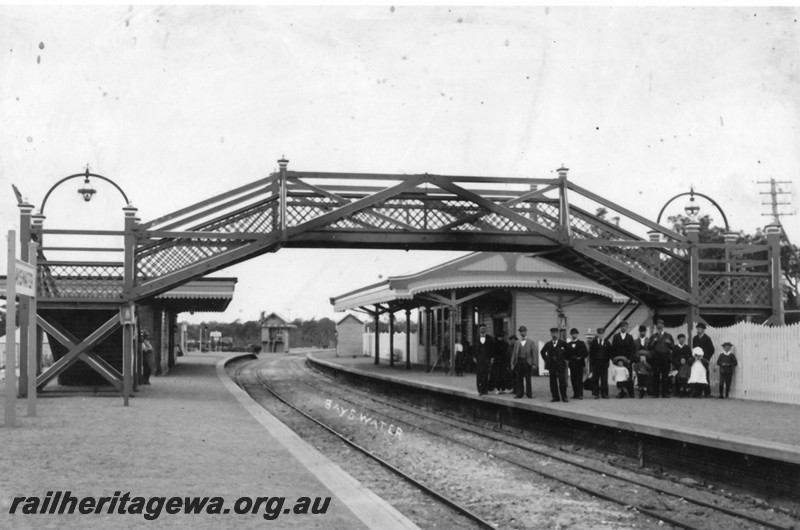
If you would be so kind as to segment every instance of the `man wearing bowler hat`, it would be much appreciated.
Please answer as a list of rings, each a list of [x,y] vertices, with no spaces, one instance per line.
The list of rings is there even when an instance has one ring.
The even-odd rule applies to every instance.
[[[651,352],[651,362],[653,370],[653,379],[654,395],[664,398],[670,397],[668,390],[671,355],[675,342],[672,336],[668,333],[664,331],[664,320],[659,318],[656,322],[656,331],[650,338],[648,350]]]
[[[632,335],[628,334],[628,327],[629,325],[627,321],[622,321],[619,326],[621,331],[614,335],[611,341],[612,349],[611,355],[612,359],[622,355],[630,361],[628,365],[629,375],[629,379],[626,383],[627,389],[630,396],[634,396],[632,365],[639,360],[636,355],[636,344]]]
[[[566,355],[567,343],[559,338],[559,328],[550,328],[551,338],[543,347],[541,351],[541,355],[545,362],[545,368],[549,371],[550,387],[552,397],[551,402],[568,402],[566,377],[567,365],[567,359]]]
[[[476,384],[479,395],[487,395],[489,387],[489,379],[491,364],[495,351],[495,345],[493,339],[485,333],[487,329],[485,325],[479,326],[479,336],[473,351],[473,355],[476,365]]]
[[[697,333],[692,340],[692,349],[699,346],[703,351],[703,358],[708,366],[710,365],[710,361],[715,352],[715,348],[711,339],[706,333],[707,326],[704,322],[700,322],[696,325]],[[705,398],[710,396],[710,385],[707,384],[703,389]],[[707,383],[709,383],[708,375],[711,370],[707,370],[706,375]]]
[[[515,383],[514,381],[515,398],[523,398],[523,392],[528,398],[532,398],[532,390],[531,381],[532,367],[535,366],[535,360],[536,350],[533,345],[533,341],[527,337],[527,329],[524,325],[519,327],[520,340],[515,342],[511,360],[511,365],[515,372]]]
[[[588,356],[588,350],[584,341],[578,339],[579,333],[578,329],[572,328],[570,331],[571,339],[567,344],[567,351],[568,365],[573,392],[573,399],[583,399],[583,374],[585,367],[585,361]]]
[[[611,357],[611,342],[604,335],[605,332],[604,328],[597,328],[597,334],[590,344],[589,353],[592,387],[592,391],[595,399],[602,397],[608,399],[608,370]]]

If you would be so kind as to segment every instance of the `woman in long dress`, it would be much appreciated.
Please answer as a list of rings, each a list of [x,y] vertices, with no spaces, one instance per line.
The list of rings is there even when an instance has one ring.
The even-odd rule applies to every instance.
[[[704,353],[701,347],[696,347],[692,350],[693,360],[688,384],[693,391],[693,397],[699,397],[704,395],[704,388],[708,385],[706,377],[707,372],[706,361],[703,357]]]
[[[507,347],[505,341],[497,340],[498,347],[494,357],[490,373],[490,390],[494,390],[497,393],[502,393],[513,390],[513,378],[511,372],[510,364],[511,354],[517,338],[513,334]]]

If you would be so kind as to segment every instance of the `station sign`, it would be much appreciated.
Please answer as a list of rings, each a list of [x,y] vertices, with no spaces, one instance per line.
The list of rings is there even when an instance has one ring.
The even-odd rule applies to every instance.
[[[23,261],[15,260],[15,282],[16,294],[31,297],[36,297],[36,280],[37,274],[36,267],[29,264]]]

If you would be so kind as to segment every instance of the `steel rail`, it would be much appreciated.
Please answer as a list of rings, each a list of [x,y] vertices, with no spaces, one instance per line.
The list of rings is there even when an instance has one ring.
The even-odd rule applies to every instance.
[[[272,388],[261,377],[258,370],[254,369],[254,374],[260,385],[277,399],[312,422],[334,435],[353,448],[377,462],[414,486],[478,524],[482,529],[495,530],[496,527],[465,507],[460,505],[442,494],[428,487],[376,455],[367,449],[352,441],[342,434],[311,416],[291,403]],[[237,370],[237,383],[244,389],[239,376],[246,365]]]
[[[698,500],[686,497],[677,493],[655,486],[606,470],[578,462],[535,449],[529,446],[508,440],[490,433],[488,428],[476,423],[441,415],[433,414],[421,409],[415,410],[407,406],[392,402],[370,395],[370,399],[391,407],[436,421],[443,421],[452,427],[485,437],[528,452],[543,456],[595,473],[600,474],[682,500],[700,507],[713,510],[734,517],[777,530],[791,530],[795,527],[788,527],[765,521],[756,517]],[[540,472],[525,465],[490,452],[495,457],[522,467],[543,476],[550,476],[544,472]],[[444,437],[441,433],[426,429],[417,425],[412,426],[443,438],[451,442],[459,443],[467,447],[476,448],[458,440]],[[594,490],[587,489],[583,486],[573,484],[560,478],[553,476],[554,480],[573,486],[591,495],[595,495]],[[614,499],[606,497],[600,497],[626,506],[631,504],[619,499]],[[323,372],[317,366],[310,369],[306,367],[306,371],[311,374]],[[508,437],[524,440],[524,438],[510,433],[503,433]],[[683,528],[695,528],[677,522],[667,521]],[[633,507],[648,516],[648,510],[639,506]],[[317,390],[321,389],[300,378],[301,382]],[[359,403],[359,407],[378,413],[382,413]],[[350,398],[339,395],[338,399],[354,403]],[[667,519],[653,512],[652,516],[666,521]],[[462,424],[475,425],[477,428],[467,428]],[[351,389],[357,393],[365,394],[358,389]],[[333,382],[327,383],[336,386]]]

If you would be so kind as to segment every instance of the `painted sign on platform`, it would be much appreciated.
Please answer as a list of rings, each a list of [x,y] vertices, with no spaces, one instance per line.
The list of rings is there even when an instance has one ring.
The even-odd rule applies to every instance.
[[[36,297],[36,267],[29,264],[23,261],[16,260],[15,266],[16,270],[15,273],[16,279],[15,283],[16,289],[16,294],[31,297]]]

